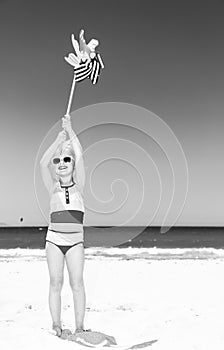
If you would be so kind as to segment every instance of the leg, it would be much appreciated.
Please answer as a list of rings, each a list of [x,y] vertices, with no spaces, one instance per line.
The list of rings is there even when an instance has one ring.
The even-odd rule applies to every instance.
[[[68,250],[65,256],[69,275],[69,280],[73,295],[74,306],[76,326],[76,330],[84,330],[84,317],[85,313],[86,301],[84,285],[83,277],[84,261],[84,251],[83,242],[74,246]]]
[[[60,249],[54,244],[50,242],[46,242],[46,254],[49,272],[50,277],[49,300],[49,306],[53,323],[53,327],[56,331],[58,336],[62,335],[61,334],[61,291],[63,284],[64,259],[64,256]]]

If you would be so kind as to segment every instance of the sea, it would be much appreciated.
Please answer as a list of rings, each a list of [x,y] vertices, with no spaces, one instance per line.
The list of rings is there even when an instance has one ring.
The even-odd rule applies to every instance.
[[[85,240],[85,247],[100,247],[109,248],[113,247],[120,248],[126,248],[130,247],[135,248],[184,249],[191,248],[205,248],[224,249],[224,227],[177,227],[175,226],[171,228],[165,233],[161,233],[161,227],[136,227],[118,226],[108,227],[84,226]],[[31,249],[44,249],[45,245],[45,239],[47,231],[47,227],[15,227],[9,226],[11,227],[0,227],[0,249],[28,248]]]

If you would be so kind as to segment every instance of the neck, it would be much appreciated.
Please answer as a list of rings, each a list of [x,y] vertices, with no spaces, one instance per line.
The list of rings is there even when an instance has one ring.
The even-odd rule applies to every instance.
[[[74,182],[72,177],[70,176],[66,176],[68,177],[64,177],[59,179],[60,185],[65,186],[69,186],[73,184]]]

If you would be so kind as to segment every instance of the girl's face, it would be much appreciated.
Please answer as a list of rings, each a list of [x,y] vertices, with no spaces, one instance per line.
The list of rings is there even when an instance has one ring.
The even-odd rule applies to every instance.
[[[72,176],[74,170],[74,166],[75,162],[73,156],[69,153],[64,153],[59,156],[54,157],[52,160],[53,166],[56,174],[60,177],[66,177],[70,175]]]

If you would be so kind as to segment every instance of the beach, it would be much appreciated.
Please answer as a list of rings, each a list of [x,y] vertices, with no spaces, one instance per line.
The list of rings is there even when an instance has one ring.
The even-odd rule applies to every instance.
[[[167,249],[145,248],[86,248],[84,276],[87,300],[85,322],[85,327],[114,336],[120,346],[128,346],[149,341],[155,341],[149,348],[157,350],[177,349],[198,350],[212,349],[219,350],[224,349],[224,336],[223,329],[224,307],[223,299],[224,291],[223,273],[224,267],[224,249]],[[81,345],[58,338],[51,332],[51,320],[48,305],[48,289],[49,279],[44,249],[0,249],[0,348],[5,350],[48,349],[85,349]],[[65,278],[62,293],[62,321],[64,328],[69,328],[74,332],[75,326],[72,297],[68,279],[68,274],[65,266]]]

